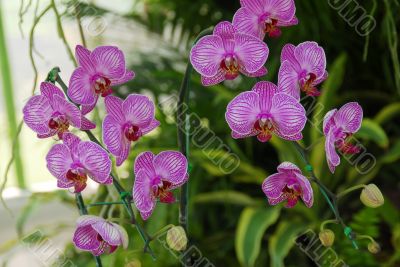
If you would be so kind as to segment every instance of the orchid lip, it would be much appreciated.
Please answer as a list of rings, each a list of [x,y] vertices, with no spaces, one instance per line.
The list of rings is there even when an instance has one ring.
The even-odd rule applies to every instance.
[[[112,93],[111,84],[111,80],[103,76],[97,74],[92,78],[93,84],[93,86],[95,93],[104,97]]]
[[[137,141],[142,135],[142,133],[139,127],[139,126],[134,125],[130,123],[129,123],[124,126],[124,134],[126,138],[130,141]]]
[[[239,74],[240,65],[236,56],[231,54],[227,54],[224,59],[221,61],[220,66],[225,72],[225,78],[229,80],[232,80],[236,78]]]

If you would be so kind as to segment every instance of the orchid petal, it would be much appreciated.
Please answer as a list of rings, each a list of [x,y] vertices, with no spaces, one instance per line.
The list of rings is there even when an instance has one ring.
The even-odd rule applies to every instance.
[[[165,180],[171,183],[174,188],[178,185],[181,185],[186,178],[187,170],[187,160],[185,156],[181,153],[176,151],[163,151],[154,157],[153,163],[155,168],[156,173]]]
[[[44,134],[49,133],[50,129],[48,125],[49,120],[53,112],[53,110],[48,99],[46,97],[39,95],[30,98],[26,105],[24,106],[23,110],[24,118],[24,122],[34,131],[39,134]]]
[[[360,105],[356,102],[351,102],[342,106],[339,110],[335,115],[334,119],[336,123],[337,126],[342,128],[345,132],[353,133],[357,132],[360,128],[363,117],[363,111]]]
[[[96,143],[90,141],[80,142],[78,149],[80,158],[80,161],[84,167],[88,171],[88,175],[95,181],[99,183],[103,183],[108,180],[111,170],[111,161],[106,151]]]
[[[264,181],[262,185],[262,189],[265,195],[269,198],[275,199],[280,197],[282,195],[282,191],[286,184],[287,179],[287,175],[282,173],[276,173],[267,177]]]
[[[94,73],[95,67],[92,62],[90,57],[91,53],[90,50],[89,50],[84,47],[80,45],[77,45],[75,49],[75,57],[77,61],[78,65],[82,67],[90,73]]]
[[[71,152],[69,148],[65,145],[63,144],[55,144],[50,150],[46,156],[47,166],[48,169],[52,175],[56,177],[56,178],[65,176],[69,169],[73,161],[71,157]]]
[[[90,74],[82,67],[77,67],[79,68],[75,69],[71,76],[67,93],[70,99],[74,102],[78,104],[85,105],[90,105],[96,102],[96,96],[92,87]]]
[[[147,152],[143,152],[137,156],[134,165],[134,172],[136,176],[138,172],[142,170],[148,173],[150,177],[156,176],[156,175],[153,163],[154,158],[154,154],[152,152],[148,151]]]
[[[276,85],[271,82],[265,81],[260,81],[262,82],[257,82],[253,88],[252,91],[257,93],[259,96],[259,103],[260,113],[269,113],[271,109],[272,101],[273,96],[277,93],[278,89]]]
[[[253,36],[244,34],[235,34],[235,53],[241,63],[250,74],[257,71],[262,67],[263,67],[268,57],[269,50],[266,44],[257,38]]]
[[[249,91],[251,92],[244,92],[235,97],[228,105],[225,117],[231,129],[236,132],[242,134],[246,134],[250,132],[253,128],[255,122],[260,112],[259,103],[259,95],[255,92]]]
[[[274,96],[272,100],[271,114],[276,125],[280,133],[286,136],[292,136],[300,133],[303,129],[307,120],[304,107],[294,98],[288,95],[279,93]]]
[[[117,79],[124,76],[126,70],[125,65],[125,61],[124,57],[123,52],[116,47],[112,46],[100,46],[95,48],[91,54],[90,58],[96,68],[96,73],[100,73],[109,79]]]
[[[136,94],[130,94],[125,100],[122,105],[122,108],[124,112],[126,120],[127,120],[133,124],[142,128],[147,127],[151,123],[154,118],[154,108],[155,110],[154,104],[147,96]]]
[[[87,226],[78,227],[75,232],[74,234],[73,241],[76,247],[77,247],[82,250],[91,251],[97,249],[100,245],[100,241],[97,240],[97,232],[93,229],[91,225],[85,225]]]
[[[262,40],[264,38],[265,34],[262,25],[259,21],[259,17],[256,13],[250,12],[252,11],[247,8],[243,8],[238,9],[234,15],[233,20],[233,24],[236,29],[241,33],[245,33],[256,37]]]
[[[146,171],[142,169],[135,174],[135,180],[133,188],[133,199],[135,203],[136,208],[140,211],[143,219],[146,220],[150,215],[154,209],[156,204],[154,199],[152,197],[151,178]],[[144,218],[143,213],[147,215]]]
[[[215,76],[218,72],[221,63],[224,58],[225,51],[222,38],[219,36],[214,35],[210,35],[201,38],[197,43],[191,50],[190,55],[190,60],[195,70],[203,76],[207,77],[211,77]]]
[[[105,97],[105,101],[104,99],[107,114],[110,114],[116,122],[120,123],[124,123],[125,122],[125,118],[123,110],[123,101],[121,98],[114,96],[110,96],[112,95]]]

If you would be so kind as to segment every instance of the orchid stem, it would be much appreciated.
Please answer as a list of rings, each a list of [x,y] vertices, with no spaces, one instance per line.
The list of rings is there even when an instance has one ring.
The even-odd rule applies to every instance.
[[[191,76],[193,68],[190,62],[188,62],[183,80],[181,86],[179,93],[178,107],[177,112],[177,122],[178,142],[178,146],[181,153],[186,157],[189,165],[189,150],[190,146],[189,141],[190,136],[189,135],[190,126],[189,117],[189,102],[190,86]],[[189,179],[181,188],[180,192],[179,213],[179,223],[184,229],[188,237],[189,224],[188,219],[189,186]],[[212,28],[209,28],[202,31],[195,39],[194,44],[195,44],[203,37],[212,33]]]
[[[79,211],[80,215],[87,215],[88,213],[87,209],[84,203],[81,193],[75,193],[75,197],[76,201]],[[94,256],[96,263],[96,267],[102,267],[102,264],[100,256]]]
[[[337,197],[338,199],[353,191],[366,187],[365,186],[364,184],[360,184],[362,185],[357,185],[349,188],[337,194]]]
[[[317,178],[309,161],[307,151],[297,142],[292,142],[298,151],[302,158],[306,166],[307,171],[309,172],[311,176],[310,180],[315,183],[316,183],[327,202],[335,216],[337,222],[341,224],[344,230],[345,235],[349,238],[355,248],[358,249],[358,246],[355,240],[356,236],[350,227],[346,225],[341,217],[338,209],[338,205],[337,201],[338,197],[333,193]]]
[[[155,255],[149,245],[149,237],[148,235],[136,220],[135,213],[134,214],[130,201],[131,203],[131,197],[120,183],[116,177],[116,175],[111,172],[110,175],[112,178],[114,186],[120,195],[123,204],[126,209],[131,220],[131,224],[135,225],[135,226],[143,241],[145,243],[144,252],[149,252],[154,261],[156,259]],[[48,79],[49,81],[56,82],[61,86],[66,95],[68,88],[58,73],[60,72],[60,68],[56,67],[50,71]],[[102,147],[105,151],[109,152],[108,151],[90,130],[83,130],[87,135],[90,140],[95,143]]]

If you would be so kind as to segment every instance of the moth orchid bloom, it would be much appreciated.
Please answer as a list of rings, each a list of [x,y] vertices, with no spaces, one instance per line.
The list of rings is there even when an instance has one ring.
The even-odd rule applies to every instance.
[[[104,253],[111,254],[121,245],[125,250],[128,246],[129,239],[127,233],[125,229],[117,224],[107,221],[101,217],[90,215],[81,215],[77,220],[77,227],[74,234],[73,238],[73,242],[77,248],[86,251],[90,251],[93,255],[98,256]]]
[[[235,97],[227,106],[227,110],[225,115],[227,122],[232,130],[232,137],[236,139],[245,137],[256,136],[260,142],[265,142],[270,140],[273,134],[287,140],[298,140],[302,139],[302,131],[306,122],[306,117],[304,108],[296,99],[289,95],[278,92],[277,86],[271,82],[263,81],[257,83],[251,91],[244,92]]]
[[[100,96],[104,97],[112,93],[112,86],[120,85],[134,78],[134,72],[126,69],[125,60],[123,52],[116,47],[112,46],[100,46],[91,51],[79,45],[76,46],[75,54],[79,67],[73,71],[69,84],[68,95],[75,103],[82,105],[82,112],[86,114],[93,110],[99,97]]]
[[[61,89],[60,89],[53,84],[48,82],[43,82],[40,86],[40,90],[41,94],[31,97],[23,108],[24,122],[35,132],[39,138],[45,138],[57,135],[59,139],[62,139],[63,134],[69,130],[70,126],[71,126],[85,130],[96,128],[94,124],[81,115],[81,111],[73,104],[67,101],[64,94]]]
[[[326,58],[324,50],[315,42],[304,42],[296,46],[289,44],[285,45],[281,54],[281,64],[278,75],[278,86],[280,91],[291,95],[297,99],[300,99],[300,93],[301,91],[310,96],[319,96],[320,93],[316,87],[325,80],[328,76],[326,69]]]
[[[87,178],[89,177],[96,182],[102,184],[112,184],[112,178],[110,177],[111,167],[111,161],[106,151],[96,143],[89,141],[82,141],[76,136],[71,133],[65,133],[63,137],[63,144],[56,144],[51,148],[46,157],[47,167],[52,175],[57,178],[57,186],[60,188],[74,188],[74,193],[78,193],[85,189],[87,182]]]
[[[187,159],[182,153],[175,151],[164,151],[156,155],[150,152],[143,152],[136,158],[134,166],[135,180],[133,190],[133,198],[136,206],[144,220],[148,219],[152,213],[156,205],[157,200],[163,203],[171,203],[175,202],[174,194],[170,191],[181,186],[188,180],[187,167]]]
[[[156,128],[160,123],[156,120],[154,115],[155,109],[154,104],[147,96],[136,94],[131,94],[124,100],[114,96],[109,96],[105,98],[105,103],[107,114],[103,122],[103,141],[109,151],[116,156],[116,163],[118,167],[126,160],[129,154],[131,143],[137,141],[141,137]]]
[[[216,25],[212,35],[205,36],[200,39],[197,44],[193,46],[190,55],[190,59],[193,66],[202,76],[202,84],[205,86],[215,85],[225,80],[232,80],[239,76],[240,73],[250,77],[257,77],[265,75],[267,71],[264,65],[268,57],[269,51],[267,45],[260,40],[253,36],[242,33],[238,33],[234,28],[230,22],[224,21]]]
[[[351,102],[342,106],[339,110],[335,109],[331,110],[325,115],[323,123],[323,130],[325,137],[325,148],[327,161],[330,171],[334,174],[335,169],[340,163],[340,158],[336,151],[337,150],[344,154],[355,154],[360,152],[360,148],[350,143],[352,135],[360,129],[363,117],[363,111],[360,105],[356,102]]]
[[[295,16],[295,12],[296,10],[294,0],[240,0],[241,7],[235,14],[233,18],[233,26],[240,32],[250,34],[263,40],[266,34],[270,37],[274,38],[281,36],[281,27],[286,27],[298,24],[298,20]]]
[[[304,176],[303,176],[301,171],[295,164],[288,162],[284,162],[279,165],[277,169],[278,173],[273,174],[265,179],[262,185],[262,189],[268,199],[269,205],[275,205],[281,202],[287,201],[285,207],[290,208],[294,207],[297,203],[299,198],[302,199],[306,206],[310,208],[313,204],[313,191],[310,183],[308,179]]]

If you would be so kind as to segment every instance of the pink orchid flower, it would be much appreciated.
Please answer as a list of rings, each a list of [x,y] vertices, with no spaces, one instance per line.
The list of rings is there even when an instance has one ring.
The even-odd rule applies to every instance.
[[[103,122],[103,141],[109,151],[117,158],[116,163],[118,167],[126,160],[130,152],[131,142],[135,142],[141,137],[159,126],[160,122],[155,119],[154,115],[155,109],[154,104],[147,96],[136,94],[131,94],[124,100],[114,96],[109,96],[105,98],[105,103],[107,114]]]
[[[164,151],[156,155],[150,152],[143,152],[136,158],[134,167],[135,179],[133,190],[133,198],[136,206],[144,220],[148,219],[152,213],[156,205],[157,199],[164,203],[171,203],[175,202],[174,194],[170,191],[181,186],[188,180],[187,167],[187,159],[182,153],[175,151]]]
[[[190,60],[193,66],[202,76],[202,84],[205,86],[215,85],[225,80],[233,80],[241,73],[250,77],[257,77],[265,75],[267,71],[264,65],[268,57],[269,51],[267,45],[255,37],[247,34],[237,32],[229,21],[223,21],[216,26],[212,35],[205,36],[199,40],[197,44],[193,46],[190,55]]]
[[[67,132],[71,126],[85,130],[94,129],[95,125],[87,119],[83,117],[80,110],[73,104],[67,101],[64,94],[61,89],[60,89],[53,84],[48,82],[43,82],[40,86],[41,94],[31,97],[23,109],[24,121],[32,130],[36,132],[39,138],[45,138],[53,136],[57,134],[60,140],[62,139],[63,133]]]
[[[74,234],[73,238],[73,242],[77,248],[86,251],[90,251],[93,255],[98,256],[104,253],[110,254],[114,252],[118,247],[122,245],[125,250],[128,246],[129,239],[128,235],[125,229],[117,224],[107,221],[101,217],[90,215],[81,215],[77,220],[77,227]]]
[[[74,192],[77,193],[85,189],[88,176],[97,183],[104,184],[112,184],[112,178],[110,177],[111,167],[111,161],[106,151],[101,147],[95,143],[90,141],[82,141],[76,136],[71,133],[65,133],[63,137],[63,144],[56,144],[51,148],[46,157],[47,167],[52,175],[57,178],[57,186],[60,188],[69,188],[74,187]]]
[[[300,92],[302,91],[311,96],[319,96],[320,92],[317,90],[316,86],[323,82],[328,76],[326,69],[326,58],[324,50],[315,42],[304,42],[296,46],[289,44],[285,45],[281,54],[281,64],[278,76],[278,86],[280,91],[291,95],[297,99],[300,99]]]
[[[336,149],[345,154],[355,154],[360,152],[360,148],[350,143],[351,136],[360,129],[363,117],[363,111],[360,105],[356,102],[351,102],[342,106],[339,110],[335,109],[331,110],[325,115],[323,123],[323,131],[326,138],[325,143],[326,156],[328,165],[331,172],[334,173],[335,169],[340,163],[340,158],[336,151]]]
[[[270,38],[278,37],[281,35],[281,31],[280,27],[285,27],[299,24],[298,20],[295,16],[295,12],[296,10],[294,0],[240,0],[241,7],[235,14],[233,18],[233,24],[239,32],[250,34],[263,40],[266,33]]]
[[[134,78],[134,72],[126,69],[124,56],[123,52],[116,47],[112,46],[100,46],[94,49],[92,52],[82,46],[78,45],[76,48],[75,54],[79,67],[73,71],[69,84],[68,95],[75,103],[82,105],[82,110],[83,114],[86,114],[93,110],[99,97],[100,96],[104,97],[112,93],[112,86],[120,85]]]
[[[304,176],[303,176],[301,171],[295,164],[288,162],[284,162],[279,165],[277,169],[278,173],[273,174],[265,179],[262,185],[262,189],[268,199],[269,205],[275,205],[283,201],[287,201],[285,207],[290,208],[294,207],[297,204],[299,196],[302,199],[306,206],[310,208],[313,204],[313,191],[310,183],[308,179]]]
[[[263,81],[257,83],[251,91],[244,92],[235,97],[228,105],[225,117],[232,131],[232,137],[236,139],[253,136],[257,136],[259,141],[264,142],[270,140],[273,134],[287,140],[298,140],[302,139],[302,131],[306,122],[306,117],[304,108],[296,99],[289,95],[278,92],[277,86],[271,82]]]

